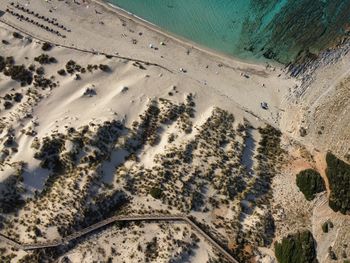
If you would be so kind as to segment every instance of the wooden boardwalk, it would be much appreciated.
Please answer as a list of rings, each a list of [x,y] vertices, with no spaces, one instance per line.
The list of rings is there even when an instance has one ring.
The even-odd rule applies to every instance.
[[[62,246],[67,244],[72,241],[90,233],[103,227],[115,222],[120,222],[151,221],[181,221],[186,223],[191,226],[193,230],[199,234],[209,243],[222,254],[224,255],[226,259],[233,263],[238,263],[238,261],[219,244],[207,234],[197,225],[188,217],[180,214],[181,215],[142,215],[120,216],[114,216],[99,222],[74,233],[65,237],[61,239],[50,242],[45,243],[23,244],[17,242],[1,234],[0,235],[0,241],[5,242],[14,247],[18,249],[27,250],[32,250],[39,249]]]

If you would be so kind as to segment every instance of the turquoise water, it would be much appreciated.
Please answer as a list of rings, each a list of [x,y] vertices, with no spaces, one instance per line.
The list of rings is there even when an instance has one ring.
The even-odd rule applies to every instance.
[[[150,22],[166,30],[205,46],[243,59],[258,59],[262,58],[273,59],[282,63],[289,63],[298,57],[317,53],[335,39],[346,34],[346,27],[350,20],[350,0],[223,0],[109,0],[107,1]]]

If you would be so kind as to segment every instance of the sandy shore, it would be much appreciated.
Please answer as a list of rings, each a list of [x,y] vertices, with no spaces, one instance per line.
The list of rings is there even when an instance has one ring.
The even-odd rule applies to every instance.
[[[53,35],[24,21],[20,22],[6,13],[1,19],[36,37],[69,47],[118,55],[146,61],[160,65],[172,71],[180,82],[185,79],[192,79],[205,89],[210,89],[220,97],[231,101],[234,106],[250,112],[262,119],[278,127],[280,109],[283,98],[296,84],[295,80],[289,78],[281,69],[264,65],[251,64],[239,61],[232,58],[204,50],[189,43],[175,38],[146,23],[131,17],[125,13],[99,1],[87,2],[78,5],[73,2],[51,1],[45,3],[35,0],[30,0],[28,7],[35,9],[40,13],[47,13],[48,9],[54,10],[50,15],[60,21],[71,30],[64,39]],[[270,105],[270,111],[265,111],[260,108],[260,103],[264,101]],[[0,8],[5,10],[9,5],[10,1],[1,3]],[[186,73],[180,72],[181,67]],[[149,48],[151,43],[155,48]],[[159,45],[162,41],[165,45]]]
[[[174,41],[178,42],[179,44],[191,49],[195,49],[213,57],[220,60],[227,60],[233,63],[238,63],[244,66],[261,65],[265,67],[267,66],[283,68],[285,66],[274,61],[270,61],[262,59],[261,60],[251,61],[252,62],[242,60],[219,51],[213,50],[194,42],[190,40],[174,34],[165,30],[158,26],[146,20],[141,18],[136,15],[103,0],[90,0],[93,2],[101,6],[102,9],[111,11],[116,13],[116,15],[121,16],[127,19],[135,21],[140,24],[152,30],[153,31],[165,36],[165,37],[170,38]],[[230,64],[223,64],[223,66],[230,67]]]
[[[29,201],[17,213],[5,215],[12,222],[3,229],[5,234],[22,242],[53,240],[61,237],[58,226],[68,229],[71,223],[89,207],[85,203],[94,204],[96,195],[110,202],[110,193],[119,190],[127,192],[133,199],[126,213],[137,214],[165,211],[172,213],[187,213],[208,226],[207,230],[227,239],[228,245],[234,248],[236,235],[248,230],[257,235],[263,233],[257,226],[267,218],[269,209],[261,209],[250,202],[243,193],[228,198],[229,187],[239,176],[245,179],[250,191],[260,191],[253,180],[260,174],[258,155],[263,136],[257,128],[265,127],[267,123],[280,128],[283,134],[281,143],[289,155],[290,166],[279,171],[271,185],[273,216],[281,219],[276,221],[277,239],[289,232],[293,226],[320,229],[321,222],[313,223],[312,214],[322,214],[313,203],[307,202],[295,184],[295,174],[301,169],[312,167],[319,170],[325,170],[322,152],[317,154],[314,162],[311,157],[315,148],[322,149],[324,141],[345,151],[349,148],[349,113],[349,54],[336,64],[323,67],[314,75],[315,79],[299,98],[293,95],[301,89],[300,81],[290,77],[281,66],[249,63],[218,53],[172,35],[155,26],[99,0],[82,1],[40,0],[19,1],[28,11],[19,10],[8,0],[0,2],[0,15],[0,53],[2,57],[12,57],[14,63],[8,62],[7,67],[23,64],[36,78],[31,85],[23,85],[2,73],[0,80],[0,190],[17,189],[26,199],[48,189],[44,195]],[[53,170],[44,166],[44,158],[39,153],[46,144],[59,152],[54,154],[65,165],[66,173],[48,188],[45,181],[54,175]],[[117,241],[135,238],[131,252],[126,245],[123,256],[136,255],[142,259],[136,240],[146,232],[146,242],[152,242],[155,229],[166,238],[173,235],[172,226],[165,232],[157,226],[147,226],[136,235],[128,235]],[[193,259],[197,262],[202,262],[215,255],[203,240]],[[154,184],[160,185],[157,180],[164,181],[164,192],[167,199],[155,199],[148,189]],[[106,232],[99,241],[101,248],[109,250],[110,234]],[[330,242],[321,232],[317,237],[322,244],[324,254]],[[273,252],[270,247],[263,249],[267,259],[263,262],[273,262]],[[38,59],[44,55],[51,57],[53,62],[41,64]],[[77,248],[74,257],[78,263],[85,248]],[[311,134],[301,138],[299,128],[303,126]],[[38,237],[33,231],[37,223],[44,234]],[[170,246],[169,259],[181,248]],[[203,203],[192,193],[203,190]],[[48,50],[43,50],[45,41],[55,44]],[[112,122],[124,128],[109,128]],[[269,109],[262,109],[261,102],[266,102]],[[168,165],[172,180],[164,170]],[[7,180],[18,173],[16,181]],[[72,62],[77,69],[69,72]],[[290,138],[306,145],[305,149]],[[247,204],[247,213],[243,211],[242,204]],[[291,224],[284,220],[285,215],[289,217]],[[23,38],[19,37],[13,32],[21,32]],[[91,263],[92,251],[86,261]],[[37,81],[50,83],[49,87]],[[278,132],[270,131],[274,137]],[[191,206],[201,208],[195,211]],[[189,243],[194,238],[187,237]]]

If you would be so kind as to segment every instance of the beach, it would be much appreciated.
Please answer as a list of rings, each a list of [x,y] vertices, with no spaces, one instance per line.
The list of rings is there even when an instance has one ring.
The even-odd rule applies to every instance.
[[[153,26],[137,20],[133,22],[127,14],[100,2],[86,2],[79,5],[72,2],[68,4],[61,2],[43,3],[39,1],[31,1],[30,5],[41,10],[58,8],[53,14],[59,21],[65,21],[65,25],[73,31],[67,34],[65,39],[50,35],[40,30],[36,30],[27,22],[15,23],[12,17],[6,16],[1,18],[15,26],[44,40],[48,38],[52,42],[74,48],[78,48],[94,52],[95,51],[132,57],[161,65],[170,70],[181,79],[190,79],[207,89],[211,89],[223,99],[228,99],[243,109],[249,109],[256,113],[258,117],[266,120],[270,123],[276,125],[278,121],[277,113],[281,100],[288,90],[298,84],[280,69],[274,66],[256,65],[238,61],[230,57],[225,57],[221,54],[205,51],[181,40],[176,40],[158,29],[154,30]],[[271,111],[267,112],[260,109],[260,104],[263,100],[270,104]],[[186,73],[180,72],[181,68],[186,69]],[[6,4],[2,3],[2,9],[6,9]],[[133,39],[137,39],[137,44],[133,44]],[[152,44],[156,48],[148,48]],[[165,43],[163,47],[160,42]]]
[[[186,215],[236,259],[264,262],[275,262],[272,244],[296,229],[308,229],[314,232],[322,247],[319,257],[326,257],[326,248],[337,239],[334,235],[327,239],[312,218],[323,213],[339,222],[338,228],[345,236],[348,226],[343,217],[330,211],[325,200],[330,191],[325,172],[325,155],[329,148],[345,160],[349,147],[349,128],[348,63],[350,54],[343,50],[340,56],[328,50],[297,78],[292,77],[285,66],[272,61],[256,63],[242,61],[173,35],[160,28],[100,0],[49,1],[29,0],[23,2],[1,1],[0,6],[0,49],[3,74],[0,79],[0,142],[0,191],[7,198],[0,199],[5,219],[1,234],[21,244],[27,245],[54,242],[117,214],[134,216],[143,215]],[[102,261],[114,256],[116,260],[140,260],[147,254],[151,263],[188,258],[192,263],[221,259],[220,253],[201,236],[197,237],[187,224],[170,222],[130,223],[124,228],[118,225],[101,229],[77,240],[78,245],[72,250],[65,244],[57,259],[63,262],[66,256],[74,262]],[[295,183],[295,174],[308,167],[319,170],[328,188],[309,203]],[[38,251],[17,252],[13,262],[17,262],[23,255],[35,257]],[[114,249],[116,242],[123,243],[119,255]],[[275,229],[270,233],[272,220],[276,222]]]

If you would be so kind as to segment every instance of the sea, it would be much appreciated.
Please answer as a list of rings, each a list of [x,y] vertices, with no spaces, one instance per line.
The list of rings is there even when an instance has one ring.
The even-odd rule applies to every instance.
[[[208,48],[245,60],[257,60],[264,59],[272,60],[285,64],[292,62],[304,56],[314,56],[334,43],[336,39],[349,35],[350,9],[350,0],[107,0],[108,2],[153,24],[170,33],[192,41]]]

